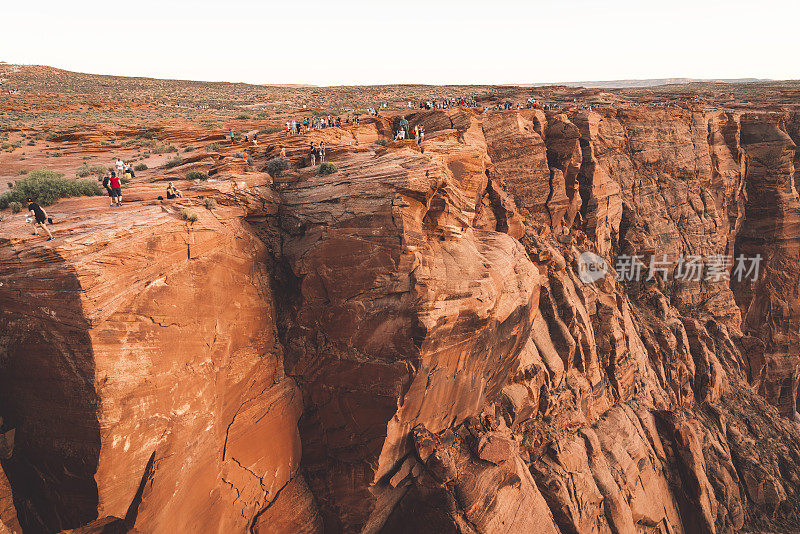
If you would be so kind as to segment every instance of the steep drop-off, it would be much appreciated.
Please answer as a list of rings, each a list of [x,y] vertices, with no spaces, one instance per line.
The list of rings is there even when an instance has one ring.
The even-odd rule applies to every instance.
[[[553,113],[536,110],[489,112],[455,108],[409,115],[410,125],[424,124],[427,140],[372,144],[393,131],[388,117],[290,138],[272,138],[252,154],[259,165],[285,148],[293,169],[273,181],[260,174],[246,182],[208,182],[202,190],[219,204],[211,210],[188,198],[200,216],[196,223],[183,222],[175,204],[141,201],[112,213],[74,201],[69,221],[51,244],[33,244],[14,232],[0,250],[0,430],[14,433],[0,480],[0,530],[98,532],[105,528],[142,532],[386,532],[719,533],[755,529],[793,531],[800,520],[800,431],[797,414],[800,247],[800,203],[795,187],[798,120],[794,115],[677,109]],[[579,276],[585,252],[597,254],[613,267],[624,257],[640,257],[641,280],[617,280],[612,269],[592,283]],[[731,268],[709,277],[711,257],[762,257],[757,281],[730,281]],[[303,165],[309,141],[324,138],[338,171],[324,176]],[[693,255],[706,264],[698,281],[680,278],[674,266]],[[654,257],[665,266],[649,277]]]

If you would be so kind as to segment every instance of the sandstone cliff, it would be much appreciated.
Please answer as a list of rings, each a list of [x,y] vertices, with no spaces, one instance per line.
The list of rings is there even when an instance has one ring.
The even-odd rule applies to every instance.
[[[15,432],[0,478],[0,530],[99,532],[386,532],[719,533],[758,529],[792,532],[800,520],[800,428],[797,417],[800,237],[795,140],[800,140],[796,115],[747,114],[705,109],[480,112],[454,108],[409,116],[427,132],[421,148],[411,141],[371,144],[392,134],[391,118],[289,138],[272,137],[253,154],[257,167],[285,147],[293,169],[274,180],[257,172],[209,182],[177,204],[141,200],[109,213],[101,200],[64,201],[54,208],[65,217],[50,244],[30,241],[22,224],[9,224],[0,253],[0,430]],[[679,279],[671,266],[657,276],[646,277],[653,256],[673,266],[684,256],[762,256],[758,280]],[[617,280],[611,271],[590,284],[580,277],[581,256],[589,251],[614,266],[621,257],[641,256],[641,280]],[[325,139],[338,171],[324,177],[303,164],[308,141]],[[180,220],[180,204],[198,212],[197,223]],[[202,207],[199,196],[214,196],[217,208]]]

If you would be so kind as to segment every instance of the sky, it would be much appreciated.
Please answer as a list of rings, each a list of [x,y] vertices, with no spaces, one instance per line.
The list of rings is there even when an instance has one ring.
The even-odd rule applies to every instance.
[[[47,65],[80,72],[175,79],[281,84],[352,85],[393,83],[474,84],[530,83],[683,77],[800,79],[800,33],[795,29],[800,13],[799,0],[637,0],[458,0],[349,0],[221,1],[195,0],[114,2],[89,0],[3,1],[0,29],[0,62]]]

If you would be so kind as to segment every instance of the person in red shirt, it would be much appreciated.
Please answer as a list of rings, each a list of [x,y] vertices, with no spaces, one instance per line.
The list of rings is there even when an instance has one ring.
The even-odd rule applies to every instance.
[[[112,202],[117,206],[121,206],[122,196],[120,179],[112,170],[110,180],[111,194]]]

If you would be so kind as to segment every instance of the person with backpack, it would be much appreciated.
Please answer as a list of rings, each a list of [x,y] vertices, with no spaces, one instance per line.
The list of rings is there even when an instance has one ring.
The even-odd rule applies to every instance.
[[[47,226],[48,217],[45,211],[38,203],[34,202],[32,198],[28,198],[28,209],[31,215],[30,220],[34,227],[33,235],[37,236],[39,235],[38,228],[42,227],[49,236],[48,241],[55,239]]]
[[[102,185],[107,192],[109,197],[111,200],[110,206],[114,206],[113,194],[110,185],[110,179],[108,175],[104,175],[102,182]]]
[[[316,162],[316,152],[317,150],[313,142],[311,142],[310,153],[310,166],[315,166]]]
[[[109,183],[111,190],[112,205],[121,206],[122,196],[120,178],[112,171],[110,176]]]

